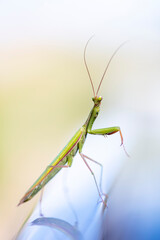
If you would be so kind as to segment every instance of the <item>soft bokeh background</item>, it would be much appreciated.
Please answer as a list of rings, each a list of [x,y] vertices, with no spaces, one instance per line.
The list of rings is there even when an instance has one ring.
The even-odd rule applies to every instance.
[[[160,55],[160,17],[159,13],[160,5],[159,1],[115,1],[50,1],[10,1],[0,1],[0,144],[0,186],[1,190],[0,205],[0,239],[10,239],[14,237],[38,199],[38,195],[31,201],[17,208],[18,202],[27,189],[62,148],[75,132],[84,122],[92,106],[92,91],[83,61],[83,55],[84,47],[89,37],[95,34],[87,49],[87,60],[95,86],[97,86],[109,58],[120,43],[126,40],[130,40],[119,52],[114,59],[104,80],[100,93],[104,98],[99,118],[95,124],[95,128],[119,125],[122,129],[126,148],[132,158],[128,160],[123,151],[119,146],[120,140],[118,134],[107,138],[92,136],[88,138],[83,152],[104,164],[103,190],[112,194],[109,200],[110,206],[106,220],[108,224],[103,234],[111,234],[109,239],[118,239],[114,234],[119,222],[124,223],[131,218],[131,223],[140,222],[142,228],[151,229],[150,235],[155,226],[159,227],[160,202],[159,185],[160,176],[159,151],[160,132],[159,127],[160,118],[159,103],[160,75],[159,71]],[[93,180],[81,159],[77,156],[71,169],[67,170],[67,176],[68,182],[72,182],[70,197],[76,209],[83,203],[83,212],[87,206],[93,202],[92,198],[96,191]],[[62,183],[66,176],[56,177],[46,190],[45,195],[49,194],[51,201],[54,199],[53,205],[60,204],[59,190],[65,195]],[[92,166],[98,178],[99,175],[99,167]],[[119,176],[117,181],[114,180]]]

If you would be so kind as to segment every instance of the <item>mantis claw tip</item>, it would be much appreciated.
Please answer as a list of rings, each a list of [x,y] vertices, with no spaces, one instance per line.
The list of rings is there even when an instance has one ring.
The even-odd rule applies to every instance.
[[[123,146],[124,151],[128,158],[129,157],[130,159],[130,156],[127,152],[125,148],[124,144],[119,145],[122,146]]]

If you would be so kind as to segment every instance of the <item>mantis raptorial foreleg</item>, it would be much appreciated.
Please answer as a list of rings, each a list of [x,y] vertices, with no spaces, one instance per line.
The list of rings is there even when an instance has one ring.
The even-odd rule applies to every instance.
[[[125,152],[128,157],[130,157],[125,148],[123,142],[123,137],[120,127],[116,126],[114,127],[104,128],[100,129],[88,130],[88,133],[91,134],[98,135],[102,135],[106,136],[107,135],[111,135],[115,133],[119,132],[121,140],[121,144],[119,145],[123,145],[124,152]]]
[[[123,138],[122,133],[120,127],[119,127],[115,126],[117,127],[112,127],[106,128],[96,129],[92,130],[92,129],[88,131],[89,134],[100,135],[111,135],[117,132],[121,133],[120,134],[121,140],[121,146],[123,143]]]

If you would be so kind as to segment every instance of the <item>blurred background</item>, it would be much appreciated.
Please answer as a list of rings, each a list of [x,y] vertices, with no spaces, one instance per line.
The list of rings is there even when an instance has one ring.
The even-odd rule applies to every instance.
[[[95,123],[94,128],[100,128],[120,125],[124,138],[124,144],[131,158],[127,158],[122,148],[119,147],[120,139],[118,134],[105,138],[98,136],[89,136],[84,147],[83,153],[102,163],[104,167],[102,184],[104,193],[109,193],[108,208],[101,225],[99,238],[108,239],[134,239],[159,239],[160,233],[160,195],[159,191],[160,173],[159,153],[160,131],[159,125],[160,119],[159,103],[160,75],[159,67],[160,61],[160,1],[149,1],[139,0],[131,1],[108,1],[82,0],[78,2],[73,0],[63,1],[21,1],[1,0],[0,5],[0,143],[0,187],[1,191],[0,204],[0,239],[13,239],[38,200],[39,194],[29,202],[16,208],[20,199],[37,178],[64,146],[76,131],[85,121],[93,104],[91,99],[93,94],[83,61],[84,48],[88,39],[95,34],[87,49],[87,61],[95,87],[97,87],[106,65],[111,55],[124,40],[130,40],[117,54],[112,62],[99,92],[103,99],[99,117]],[[45,189],[43,205],[45,215],[64,219],[67,214],[72,217],[72,223],[80,218],[81,232],[95,219],[94,207],[98,198],[95,186],[91,175],[79,156],[76,156],[71,169],[61,171]],[[99,167],[91,164],[98,180],[101,172]],[[93,231],[94,237],[89,235],[88,239],[98,239]],[[75,217],[72,207],[66,207],[73,204],[77,217]],[[51,212],[50,206],[54,206]]]

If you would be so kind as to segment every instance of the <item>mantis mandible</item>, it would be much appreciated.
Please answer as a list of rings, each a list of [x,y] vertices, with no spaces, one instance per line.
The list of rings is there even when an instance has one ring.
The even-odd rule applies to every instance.
[[[94,174],[87,162],[86,159],[90,160],[100,165],[99,163],[82,153],[82,149],[87,136],[87,134],[100,135],[106,136],[107,135],[111,135],[117,132],[119,132],[121,140],[121,144],[125,150],[123,143],[123,138],[122,133],[120,127],[116,126],[107,128],[96,129],[92,129],[93,124],[99,114],[102,97],[98,95],[101,85],[106,73],[109,66],[113,58],[118,51],[125,43],[125,42],[120,45],[115,51],[112,55],[105,69],[103,74],[96,92],[95,91],[92,79],[87,65],[86,58],[86,51],[88,44],[92,37],[87,41],[84,51],[84,61],[87,72],[89,77],[93,92],[93,96],[92,100],[94,104],[91,110],[87,119],[83,125],[75,134],[64,148],[44,171],[31,187],[28,190],[20,201],[18,205],[28,201],[34,197],[56,174],[63,168],[71,167],[74,157],[78,150],[81,157],[90,171],[94,179],[98,192],[100,198],[105,205],[106,205],[105,201],[103,200],[101,191],[98,185]]]

